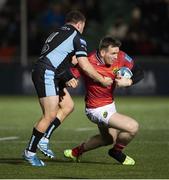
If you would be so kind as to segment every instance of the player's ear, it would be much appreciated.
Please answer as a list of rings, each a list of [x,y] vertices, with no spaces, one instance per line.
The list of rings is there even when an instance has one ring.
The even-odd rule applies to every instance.
[[[81,21],[79,21],[78,23],[77,21],[77,25],[76,23],[78,30],[81,30],[82,26],[83,25]]]
[[[76,22],[78,23],[76,24],[79,29],[80,27],[80,22]]]
[[[102,49],[100,51],[100,56],[103,57],[104,57],[105,53],[105,51],[106,50]]]

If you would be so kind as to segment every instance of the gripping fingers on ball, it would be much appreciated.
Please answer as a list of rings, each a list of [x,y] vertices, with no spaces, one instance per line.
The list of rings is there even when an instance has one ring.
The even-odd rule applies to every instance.
[[[116,85],[119,87],[127,87],[131,85],[132,84],[132,80],[127,78],[122,77],[121,79],[115,79]]]

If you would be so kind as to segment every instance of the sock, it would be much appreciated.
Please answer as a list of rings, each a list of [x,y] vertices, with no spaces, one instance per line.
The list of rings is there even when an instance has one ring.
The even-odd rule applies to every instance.
[[[122,152],[122,151],[125,147],[126,146],[118,143],[114,145],[113,150],[113,151],[118,152]]]
[[[81,145],[76,147],[72,149],[72,155],[76,157],[80,156],[81,155],[85,152],[84,147],[84,143],[82,144]]]
[[[123,163],[125,161],[126,157],[126,156],[122,151],[125,147],[125,145],[119,144],[115,144],[113,148],[108,151],[108,154],[115,159],[121,163]]]
[[[27,148],[25,149],[34,153],[35,153],[37,148],[37,145],[42,137],[43,137],[44,133],[39,132],[36,128],[33,128],[33,130],[31,138]]]
[[[57,118],[55,118],[55,119],[50,125],[46,131],[44,136],[45,138],[50,139],[51,136],[53,132],[61,123],[59,119]]]

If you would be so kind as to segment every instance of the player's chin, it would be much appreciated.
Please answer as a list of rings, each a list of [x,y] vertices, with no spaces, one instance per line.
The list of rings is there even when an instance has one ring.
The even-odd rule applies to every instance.
[[[106,67],[110,67],[113,63],[109,62],[111,63],[106,63]]]

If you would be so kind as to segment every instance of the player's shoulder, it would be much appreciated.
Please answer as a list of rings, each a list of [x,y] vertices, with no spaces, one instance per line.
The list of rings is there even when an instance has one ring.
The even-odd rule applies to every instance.
[[[72,34],[75,30],[72,26],[66,24],[60,27],[57,27],[57,31],[63,36],[64,35],[68,36]]]
[[[63,26],[59,27],[61,30],[66,31],[72,31],[76,30],[72,25],[68,24],[64,24]]]
[[[79,38],[81,45],[87,46],[87,42],[86,41],[83,37],[84,36],[80,36]]]
[[[88,57],[92,57],[95,56],[96,52],[95,50],[93,51],[92,51],[88,53]]]
[[[120,50],[118,54],[118,58],[121,60],[128,61],[128,62],[132,62],[133,60],[134,59],[125,52],[121,50]]]
[[[87,47],[87,43],[85,39],[82,34],[78,31],[77,32],[77,33],[75,37],[75,41],[80,43],[82,45],[86,47]]]
[[[93,51],[89,53],[88,52],[88,57],[89,61],[96,61],[96,50]]]
[[[81,33],[73,26],[69,24],[66,24],[60,27],[60,31],[68,36],[73,36],[76,40],[83,39],[85,42],[84,38],[83,38]]]
[[[81,44],[82,45],[86,47],[87,45],[87,43],[84,37],[83,36],[76,28],[69,24],[64,24],[66,25],[62,26],[62,29],[66,31],[70,31],[69,32],[71,36],[73,32],[74,36],[74,41]]]

